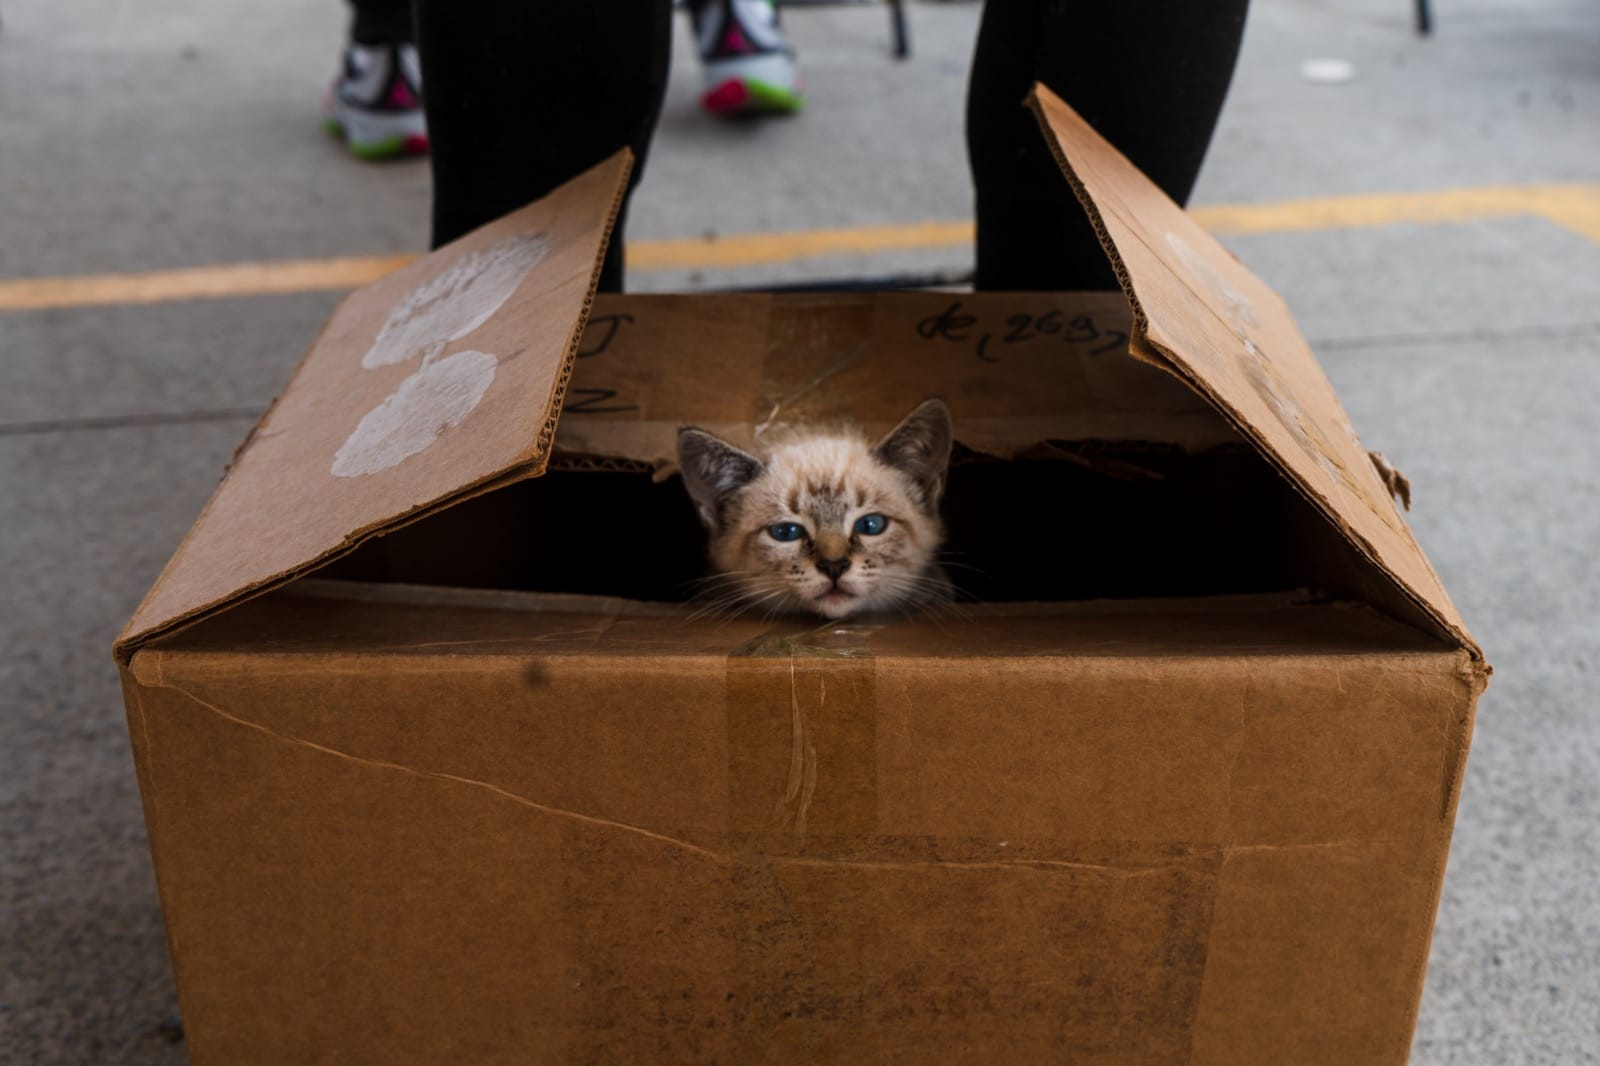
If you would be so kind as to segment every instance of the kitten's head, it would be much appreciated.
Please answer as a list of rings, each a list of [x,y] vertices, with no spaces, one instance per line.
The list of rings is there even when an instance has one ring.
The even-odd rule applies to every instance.
[[[931,600],[943,590],[934,560],[943,534],[937,512],[952,443],[951,415],[943,402],[934,398],[923,403],[876,445],[848,432],[803,434],[769,448],[759,459],[694,426],[680,429],[678,439],[679,462],[687,487],[710,534],[711,563],[727,580],[726,600],[756,610],[803,610],[834,618]]]

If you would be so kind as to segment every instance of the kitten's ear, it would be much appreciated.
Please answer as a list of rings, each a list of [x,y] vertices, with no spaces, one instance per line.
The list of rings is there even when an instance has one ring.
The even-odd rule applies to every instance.
[[[916,408],[874,448],[873,454],[879,461],[908,475],[921,492],[926,506],[931,510],[936,507],[942,494],[953,441],[952,419],[947,406],[941,399],[934,398],[925,401]]]
[[[759,476],[763,469],[761,462],[753,456],[696,427],[684,426],[678,432],[678,462],[687,488],[703,521],[713,532],[718,528],[721,501]]]

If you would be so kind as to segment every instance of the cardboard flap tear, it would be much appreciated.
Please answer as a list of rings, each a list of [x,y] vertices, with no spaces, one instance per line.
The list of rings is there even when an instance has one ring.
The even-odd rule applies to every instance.
[[[334,313],[284,392],[249,437],[195,524],[119,638],[115,653],[124,660],[139,643],[243,598],[276,587],[380,534],[490,488],[542,472],[548,459],[560,406],[595,286],[601,260],[632,166],[626,149],[529,206],[491,223],[349,296]]]
[[[1331,521],[1350,544],[1380,568],[1477,659],[1482,657],[1444,588],[1411,533],[1283,301],[1049,89],[1038,84],[1029,100],[1067,178],[1092,220],[1133,309],[1133,357],[1165,367],[1211,403]]]

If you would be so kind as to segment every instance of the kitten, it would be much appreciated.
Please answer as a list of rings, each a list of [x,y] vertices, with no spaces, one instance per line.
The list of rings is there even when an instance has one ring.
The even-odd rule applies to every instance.
[[[723,584],[714,605],[778,612],[806,611],[835,620],[863,612],[892,610],[948,600],[951,589],[935,559],[943,534],[938,512],[953,439],[950,413],[942,400],[926,400],[876,445],[852,431],[803,431],[766,447],[758,458],[701,429],[685,426],[678,433],[678,457],[685,484],[710,534],[710,559]]]

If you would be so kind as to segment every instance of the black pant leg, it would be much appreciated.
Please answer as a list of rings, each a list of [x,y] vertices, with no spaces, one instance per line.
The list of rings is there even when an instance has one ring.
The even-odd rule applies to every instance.
[[[986,0],[969,87],[967,137],[976,198],[976,288],[1047,292],[1117,287],[1085,214],[1071,193],[1023,100],[1034,80],[1050,87],[1179,203],[1187,202],[1230,84],[1249,0]]]
[[[664,95],[670,60],[671,0],[529,0],[519,3],[484,0],[416,0],[416,17],[434,181],[433,243],[436,247],[532,201],[628,145],[635,155],[634,185],[640,176]],[[619,217],[600,282],[603,291],[621,291],[623,276],[623,219]]]
[[[351,38],[356,43],[370,45],[411,41],[413,37],[412,0],[351,0],[352,13]]]

